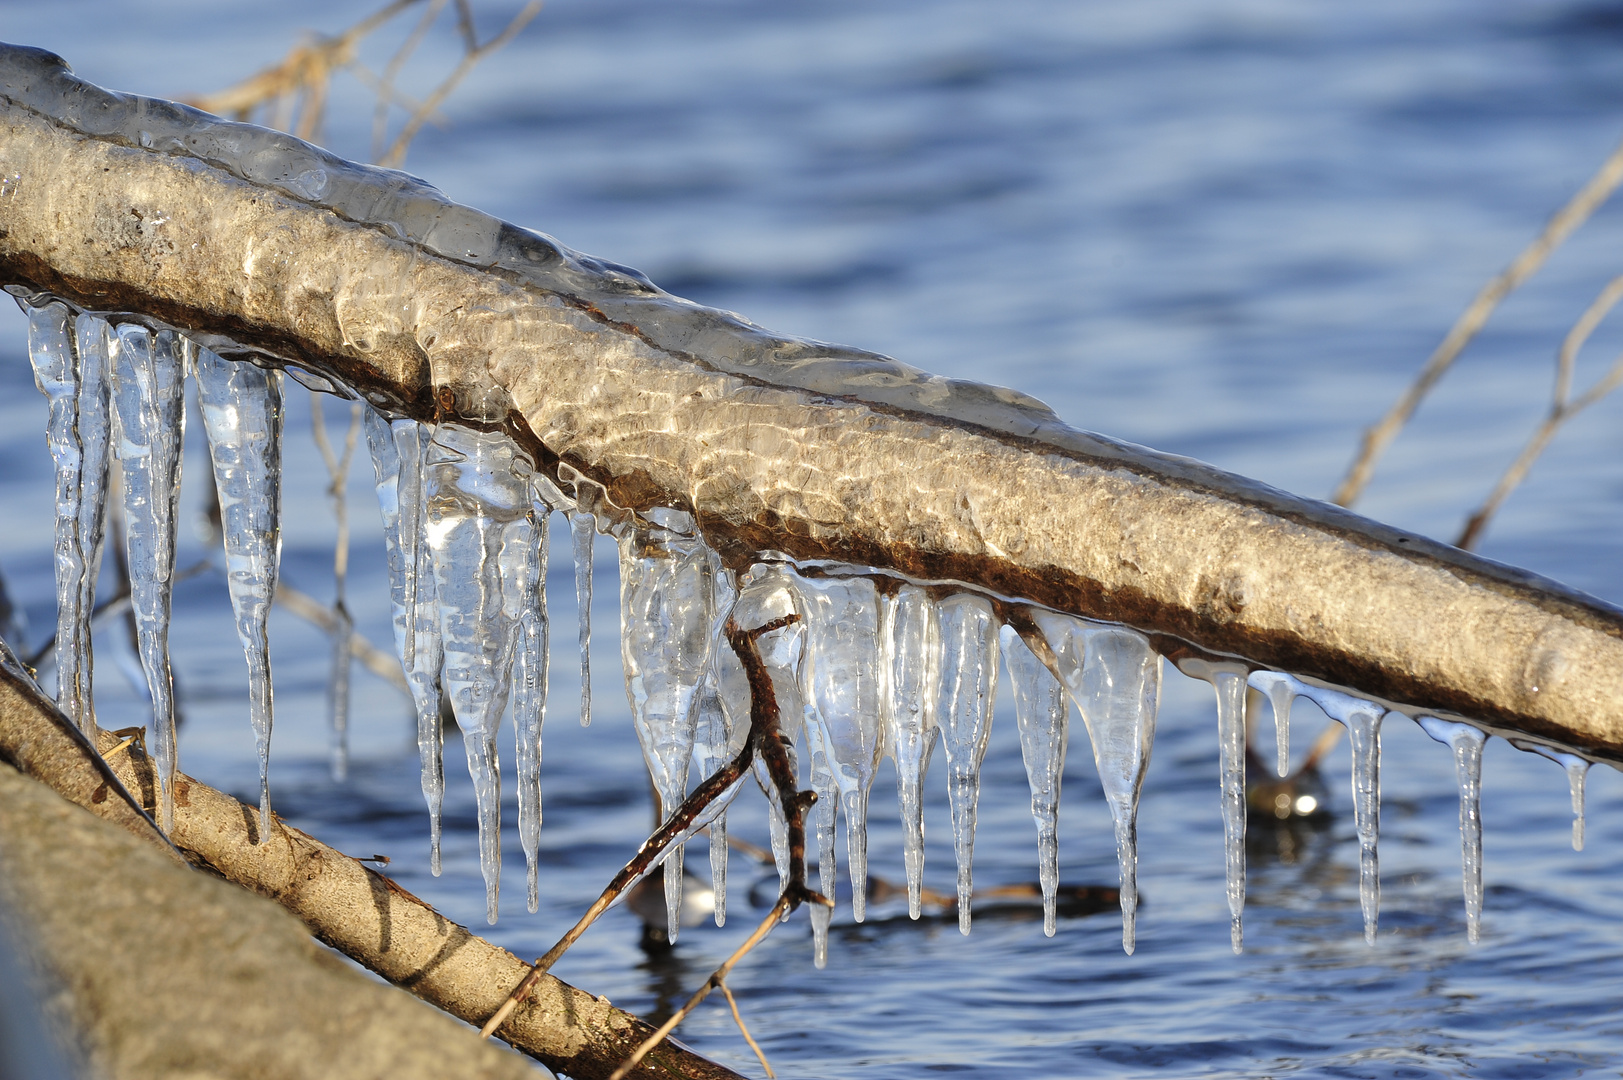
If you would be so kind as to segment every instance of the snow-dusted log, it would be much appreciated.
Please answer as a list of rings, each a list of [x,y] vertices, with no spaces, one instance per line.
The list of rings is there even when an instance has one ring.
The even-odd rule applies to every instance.
[[[161,102],[106,93],[77,79],[52,55],[8,46],[0,51],[0,284],[58,295],[90,311],[127,311],[186,330],[215,352],[302,367],[350,387],[392,415],[503,426],[548,473],[566,463],[629,510],[661,505],[692,512],[705,537],[736,570],[761,550],[883,568],[920,581],[958,581],[985,592],[1140,628],[1167,655],[1231,656],[1400,706],[1623,761],[1623,611],[1558,584],[1194,462],[1070,429],[1041,404],[1016,392],[935,378],[878,355],[775,336],[738,318],[669,297],[640,275],[460,206],[404,174],[354,165],[288,137]]]

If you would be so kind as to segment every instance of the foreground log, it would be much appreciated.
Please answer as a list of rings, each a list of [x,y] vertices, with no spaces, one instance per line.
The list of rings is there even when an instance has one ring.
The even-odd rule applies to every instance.
[[[278,820],[266,843],[259,843],[257,810],[184,775],[177,779],[173,848],[140,809],[152,803],[153,765],[136,743],[110,754],[121,740],[106,731],[100,737],[107,764],[91,753],[79,733],[6,653],[0,667],[0,760],[103,818],[125,827],[178,868],[177,848],[192,862],[280,903],[322,941],[431,1004],[476,1026],[494,1012],[529,965],[445,918],[387,878]],[[584,1080],[607,1077],[654,1029],[607,1002],[549,976],[503,1028],[501,1038],[561,1073]],[[736,1080],[736,1074],[675,1044],[666,1044],[633,1075],[663,1079]],[[7,846],[38,845],[44,841],[20,829]],[[476,1053],[450,1072],[463,1076],[482,1058]],[[93,948],[94,934],[80,927],[80,946]],[[84,856],[91,876],[102,872],[94,856]],[[451,1060],[429,1056],[423,1064],[447,1066]],[[82,857],[69,847],[60,856],[71,861]],[[434,1018],[417,1018],[431,1033]],[[499,1064],[478,1075],[499,1073]]]
[[[1144,630],[1172,658],[1231,658],[1342,687],[1405,709],[1467,719],[1501,733],[1534,737],[1599,758],[1623,761],[1623,611],[1561,585],[1194,462],[1069,429],[1039,403],[1013,392],[937,379],[877,355],[775,337],[733,316],[668,297],[638,275],[457,205],[402,174],[356,166],[293,139],[162,102],[111,94],[77,80],[55,56],[9,47],[0,52],[0,284],[59,295],[89,310],[129,312],[187,330],[221,354],[318,371],[394,414],[506,428],[569,490],[598,492],[605,508],[677,507],[694,513],[708,541],[736,566],[765,551],[867,566],[925,581],[946,581]]]

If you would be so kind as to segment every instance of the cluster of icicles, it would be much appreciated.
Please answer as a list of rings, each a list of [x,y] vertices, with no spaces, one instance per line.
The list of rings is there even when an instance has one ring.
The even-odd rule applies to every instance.
[[[794,612],[799,620],[760,639],[786,735],[808,760],[820,891],[835,893],[836,811],[844,818],[854,918],[865,918],[867,805],[879,761],[889,755],[896,763],[910,913],[921,914],[923,780],[938,741],[946,754],[961,931],[969,933],[976,806],[1002,660],[1009,674],[1037,832],[1046,933],[1053,934],[1058,881],[1056,823],[1071,701],[1082,715],[1115,827],[1125,950],[1134,950],[1137,803],[1153,740],[1163,665],[1146,636],[1130,628],[1022,605],[1016,627],[1003,624],[989,599],[958,587],[915,584],[862,568],[762,560],[740,576],[723,566],[684,512],[659,508],[637,516],[612,507],[601,487],[563,465],[567,495],[503,435],[445,423],[432,429],[367,410],[366,427],[387,540],[396,644],[415,704],[434,873],[440,873],[442,691],[463,734],[478,806],[479,844],[490,921],[497,919],[501,812],[497,726],[510,707],[516,732],[519,834],[528,865],[528,909],[537,910],[541,742],[547,690],[548,623],[544,589],[549,513],[570,514],[579,602],[583,724],[590,723],[589,621],[593,536],[615,536],[620,550],[623,667],[635,728],[664,811],[738,752],[749,730],[748,680],[721,632],[729,615],[746,629]],[[35,380],[49,401],[48,441],[56,464],[59,705],[70,718],[92,733],[90,618],[103,539],[111,452],[122,463],[131,598],[154,715],[150,746],[160,774],[159,823],[171,828],[176,747],[167,640],[187,370],[194,376],[220,499],[230,597],[250,673],[251,719],[260,759],[262,834],[269,821],[268,763],[273,711],[266,629],[279,559],[281,373],[243,361],[227,361],[176,332],[74,311],[58,300],[27,300]],[[1373,943],[1378,909],[1379,736],[1384,706],[1280,673],[1188,660],[1182,668],[1217,691],[1221,798],[1233,948],[1240,949],[1245,884],[1245,716],[1248,688],[1268,696],[1273,707],[1281,776],[1288,772],[1291,701],[1306,696],[1350,732],[1365,937]],[[1477,940],[1482,897],[1478,793],[1483,732],[1468,724],[1421,716],[1423,729],[1452,748],[1457,765],[1468,934]],[[740,782],[687,832],[708,826],[717,923],[726,918],[726,808]],[[1581,846],[1585,759],[1518,742],[1565,765],[1572,784],[1575,847]],[[670,936],[677,934],[683,880],[680,847],[663,862]],[[788,873],[787,826],[770,796],[772,842],[781,876]],[[812,906],[816,963],[825,960],[829,909]],[[757,782],[773,790],[757,758]]]

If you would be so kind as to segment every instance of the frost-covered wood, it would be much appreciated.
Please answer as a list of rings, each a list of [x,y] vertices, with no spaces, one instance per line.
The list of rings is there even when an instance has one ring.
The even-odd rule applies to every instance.
[[[565,485],[584,477],[621,508],[674,507],[693,511],[708,541],[736,566],[763,551],[863,565],[1140,627],[1171,657],[1236,657],[1425,712],[1467,718],[1498,732],[1531,735],[1597,756],[1623,761],[1623,611],[1552,582],[1200,464],[1072,430],[1023,395],[928,377],[880,356],[774,337],[742,320],[661,294],[639,276],[453,204],[401,174],[355,167],[289,138],[87,86],[42,52],[7,48],[0,62],[0,282],[62,296],[91,310],[130,311],[189,330],[225,356],[249,353],[328,374],[394,414],[504,427]]]

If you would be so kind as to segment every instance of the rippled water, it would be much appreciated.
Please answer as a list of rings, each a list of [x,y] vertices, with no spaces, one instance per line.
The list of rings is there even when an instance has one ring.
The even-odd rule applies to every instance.
[[[1623,7],[1574,3],[1378,2],[1332,9],[1287,3],[782,5],[556,0],[513,48],[477,71],[414,148],[408,166],[459,199],[647,272],[664,287],[779,329],[874,348],[945,374],[1013,385],[1044,398],[1072,423],[1203,459],[1311,496],[1334,486],[1360,428],[1386,406],[1477,288],[1515,253],[1623,135]],[[1373,950],[1362,943],[1346,748],[1330,758],[1333,821],[1322,831],[1253,835],[1245,954],[1228,951],[1213,703],[1208,688],[1170,673],[1140,820],[1142,908],[1136,956],[1123,956],[1113,915],[1066,918],[1049,941],[1036,917],[977,917],[971,938],[887,904],[835,932],[828,970],[815,972],[804,916],[778,932],[729,979],[762,1046],[784,1076],[914,1076],[926,1071],[1076,1075],[1564,1076],[1597,1072],[1622,1059],[1623,783],[1607,768],[1591,776],[1588,849],[1569,850],[1566,784],[1558,766],[1491,741],[1483,774],[1487,897],[1481,946],[1465,943],[1452,760],[1401,719],[1385,731],[1381,934]],[[272,788],[280,813],[353,855],[390,854],[389,874],[457,920],[483,927],[471,793],[454,744],[448,748],[446,874],[431,879],[406,701],[370,675],[358,675],[355,764],[345,785],[325,774],[324,638],[281,613],[272,622],[279,711]],[[1608,206],[1495,320],[1397,445],[1361,510],[1449,540],[1543,409],[1559,335],[1614,272],[1621,209]],[[543,909],[523,914],[521,861],[510,833],[503,915],[490,937],[526,955],[546,948],[649,827],[646,782],[618,685],[612,552],[600,541],[596,721],[584,732],[573,721],[572,588],[561,530],[550,575],[557,659],[546,749]],[[334,30],[367,6],[305,3],[221,13],[202,3],[88,3],[0,7],[0,37],[54,48],[103,85],[167,96],[223,86],[280,54],[298,25]],[[1623,428],[1610,401],[1565,432],[1489,532],[1483,551],[1623,602]],[[179,588],[174,642],[183,710],[182,766],[232,791],[255,790],[244,675],[221,578],[197,577]],[[30,389],[18,316],[0,325],[0,561],[39,638],[52,623],[44,402]],[[562,976],[645,1015],[684,997],[747,931],[745,892],[760,875],[736,856],[730,925],[686,930],[672,956],[645,955],[629,913],[612,913],[557,969]],[[1035,844],[1012,713],[1003,702],[988,759],[975,881],[982,886],[1035,880]],[[330,595],[331,528],[314,447],[293,438],[284,578],[321,598]],[[1065,883],[1115,883],[1109,817],[1081,736],[1072,745],[1060,827]],[[359,522],[351,606],[368,637],[388,642],[383,556],[363,461],[351,485]],[[708,1005],[681,1029],[687,1042],[749,1073],[758,1070],[722,1006]],[[928,808],[927,884],[950,892],[953,860],[939,762]],[[871,860],[878,875],[902,877],[887,764],[876,788]],[[138,723],[140,704],[116,671],[117,635],[101,634],[103,723]],[[364,157],[367,115],[360,90],[340,99],[328,144]],[[733,831],[764,842],[761,800],[748,795]],[[1623,334],[1603,329],[1589,348],[1588,372],[1623,345]],[[1324,721],[1306,702],[1296,709],[1299,749]],[[296,393],[290,431],[308,429],[304,396]],[[186,467],[203,476],[197,425]]]

